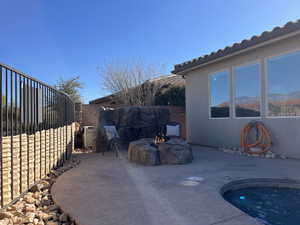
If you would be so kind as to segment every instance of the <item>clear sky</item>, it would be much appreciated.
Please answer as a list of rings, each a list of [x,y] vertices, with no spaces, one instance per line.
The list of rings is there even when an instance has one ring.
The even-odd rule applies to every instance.
[[[278,25],[282,25],[291,20],[296,20],[300,18],[300,0],[294,0],[137,0],[0,0],[1,9],[0,20],[0,61],[16,68],[40,80],[53,84],[61,77],[68,78],[72,76],[79,75],[86,86],[82,92],[85,102],[107,94],[101,87],[101,78],[96,69],[105,62],[116,61],[125,63],[138,60],[148,64],[165,65],[165,73],[169,73],[175,64],[194,58],[226,46],[243,39],[270,29]]]

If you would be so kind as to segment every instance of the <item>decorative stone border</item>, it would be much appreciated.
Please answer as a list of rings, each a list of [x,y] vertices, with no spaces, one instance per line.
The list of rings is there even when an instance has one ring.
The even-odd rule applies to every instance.
[[[271,151],[269,151],[264,154],[260,155],[250,154],[246,153],[242,147],[220,147],[217,149],[226,153],[242,155],[253,157],[268,158],[274,158],[283,159],[287,159],[287,157],[281,154],[277,154]]]
[[[51,193],[51,187],[55,182],[58,177],[63,173],[75,167],[77,167],[80,162],[74,154],[71,159],[65,162],[63,166],[55,170],[51,170],[46,177],[30,188],[28,192],[27,192],[14,202],[10,205],[0,211],[0,225],[28,224],[29,225],[76,225],[75,221],[62,211],[59,206],[55,204],[52,198]]]

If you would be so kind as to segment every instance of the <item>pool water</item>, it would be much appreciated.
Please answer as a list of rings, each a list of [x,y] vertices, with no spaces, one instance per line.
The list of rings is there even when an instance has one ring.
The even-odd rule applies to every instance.
[[[271,225],[300,225],[300,189],[292,188],[263,187],[249,187],[225,192],[223,196],[226,200],[235,206],[258,220],[264,224]]]

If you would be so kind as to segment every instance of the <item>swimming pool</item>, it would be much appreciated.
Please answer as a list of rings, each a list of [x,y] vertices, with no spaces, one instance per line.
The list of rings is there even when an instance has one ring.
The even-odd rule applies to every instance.
[[[226,200],[238,208],[264,224],[271,225],[300,225],[300,185],[298,181],[270,179],[252,179],[250,180],[246,180],[233,182],[225,186],[221,191],[224,198]]]

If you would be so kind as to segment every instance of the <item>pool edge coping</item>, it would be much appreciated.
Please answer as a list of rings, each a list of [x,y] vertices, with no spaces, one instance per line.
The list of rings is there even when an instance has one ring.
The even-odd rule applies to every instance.
[[[226,192],[236,190],[243,188],[254,187],[276,187],[295,188],[300,189],[300,180],[291,179],[285,178],[248,178],[246,179],[241,179],[229,182],[230,183],[225,184],[220,188],[219,193],[221,194],[222,198]]]

